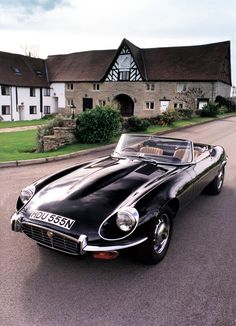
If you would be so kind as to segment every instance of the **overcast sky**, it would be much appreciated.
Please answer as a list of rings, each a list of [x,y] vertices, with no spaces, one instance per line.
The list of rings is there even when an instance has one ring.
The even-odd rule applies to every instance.
[[[124,37],[139,47],[143,48],[154,47],[196,45],[231,40],[231,57],[233,82],[236,86],[236,4],[235,0],[134,0],[13,0],[0,0],[0,51],[24,54],[25,47],[37,49],[39,57],[44,58],[52,54],[59,54],[83,51],[95,49],[117,49]]]

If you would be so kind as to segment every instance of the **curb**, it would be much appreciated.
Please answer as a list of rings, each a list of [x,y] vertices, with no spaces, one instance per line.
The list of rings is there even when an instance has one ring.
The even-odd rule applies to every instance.
[[[116,143],[113,143],[96,148],[83,150],[77,152],[73,152],[69,154],[66,154],[53,157],[41,158],[28,160],[10,161],[4,162],[0,162],[0,169],[2,168],[11,167],[15,167],[31,165],[46,163],[63,160],[76,157],[98,152],[108,149],[113,149],[116,145]],[[236,116],[235,114],[220,118],[215,118],[209,121],[206,121],[182,127],[179,127],[160,132],[156,133],[156,135],[161,135],[181,130],[192,128],[192,127],[210,123],[216,121],[223,120],[231,117]]]

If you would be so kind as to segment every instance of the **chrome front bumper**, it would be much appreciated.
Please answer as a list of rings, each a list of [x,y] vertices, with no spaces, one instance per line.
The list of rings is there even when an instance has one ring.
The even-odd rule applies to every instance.
[[[81,234],[78,239],[64,234],[46,227],[37,225],[33,223],[21,221],[22,217],[20,213],[14,213],[11,219],[11,229],[16,232],[22,232],[41,245],[55,250],[73,255],[82,255],[88,252],[104,252],[115,251],[124,249],[136,246],[142,243],[147,240],[147,237],[140,238],[130,241],[126,240],[125,242],[119,244],[114,244],[114,240],[111,245],[89,245],[88,240],[86,235]],[[73,246],[73,250],[68,251],[68,244]]]

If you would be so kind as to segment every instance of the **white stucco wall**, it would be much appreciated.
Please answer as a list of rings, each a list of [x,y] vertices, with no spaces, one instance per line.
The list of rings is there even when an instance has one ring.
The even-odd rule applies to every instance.
[[[58,109],[65,108],[66,104],[65,95],[65,83],[52,83],[50,87],[51,87],[51,95],[54,99],[55,102],[54,105],[57,105]]]
[[[13,121],[24,120],[28,120],[39,119],[44,116],[44,106],[50,106],[50,114],[58,112],[58,98],[54,97],[53,89],[50,90],[50,96],[44,96],[44,90],[42,90],[42,112],[39,110],[41,109],[40,102],[40,88],[35,88],[35,96],[30,96],[30,87],[19,87],[11,86],[10,89],[10,95],[2,95],[0,91],[0,114],[4,121],[8,121],[15,120]],[[11,109],[10,114],[6,115],[2,113],[2,105],[9,105]],[[36,114],[30,114],[30,106],[36,106]],[[64,92],[60,100],[63,104],[63,97],[65,103],[65,97]],[[59,87],[60,93],[64,91],[63,86]]]

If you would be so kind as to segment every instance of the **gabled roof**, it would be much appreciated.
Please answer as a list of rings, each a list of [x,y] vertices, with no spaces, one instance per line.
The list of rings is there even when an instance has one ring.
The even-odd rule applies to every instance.
[[[124,45],[128,47],[136,63],[142,77],[144,81],[221,81],[231,85],[230,47],[230,41],[202,45],[178,47],[152,48],[143,49],[139,48],[124,38],[117,50],[106,50],[82,52],[65,55],[48,56],[47,63],[50,81],[55,82],[70,82],[103,81],[108,73]]]
[[[0,52],[0,84],[15,86],[30,87],[48,87],[49,83],[47,79],[47,76],[45,60],[22,55],[3,52]]]
[[[124,38],[118,49],[108,50],[100,50],[81,52],[63,55],[57,55],[49,56],[47,60],[38,59],[22,55],[0,52],[0,84],[16,86],[48,87],[50,82],[97,82],[104,81],[106,76],[117,58],[123,46],[126,45],[130,52],[144,81],[221,81],[227,84],[231,85],[230,43],[229,41],[203,45],[178,47],[152,48],[143,49],[139,48]]]
[[[143,61],[141,49],[136,46],[132,43],[126,39],[123,39],[118,49],[118,50],[115,51],[114,57],[109,66],[103,78],[105,81],[105,78],[108,74],[110,70],[111,69],[120,53],[125,46],[128,48],[138,68],[140,74],[143,80],[146,80],[146,73],[144,63]]]

